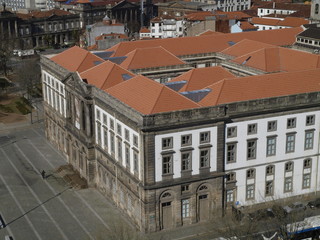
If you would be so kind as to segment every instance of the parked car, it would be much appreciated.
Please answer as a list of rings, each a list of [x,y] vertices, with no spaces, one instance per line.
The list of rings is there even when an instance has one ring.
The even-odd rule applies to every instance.
[[[288,214],[296,212],[302,211],[306,209],[306,205],[304,203],[298,202],[294,202],[296,203],[293,203],[283,207],[283,208],[287,214]]]
[[[312,209],[319,208],[320,208],[320,198],[315,199],[317,200],[311,201],[306,205]]]

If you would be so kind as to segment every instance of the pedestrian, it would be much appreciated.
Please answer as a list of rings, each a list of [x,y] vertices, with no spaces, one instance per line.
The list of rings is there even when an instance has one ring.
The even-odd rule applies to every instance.
[[[42,169],[41,174],[42,178],[45,179],[46,172],[43,170]]]

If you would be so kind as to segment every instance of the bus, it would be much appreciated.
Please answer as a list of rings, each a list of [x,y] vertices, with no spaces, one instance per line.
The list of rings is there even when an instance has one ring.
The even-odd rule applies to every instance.
[[[320,239],[320,215],[316,216],[310,217],[304,219],[303,221],[297,222],[290,224],[287,225],[287,231],[288,235],[293,237],[291,238],[294,240],[311,240]]]

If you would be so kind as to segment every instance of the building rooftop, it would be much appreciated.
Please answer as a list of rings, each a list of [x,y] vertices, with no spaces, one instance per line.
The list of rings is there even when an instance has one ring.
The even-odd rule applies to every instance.
[[[141,75],[137,76],[108,89],[105,91],[122,102],[131,107],[135,109],[139,112],[146,115],[151,114],[187,109],[191,109],[201,107],[198,104],[185,97],[173,90],[169,88],[164,85],[154,81]]]
[[[126,55],[126,59],[120,65],[126,69],[134,70],[132,69],[138,69],[154,67],[159,67],[185,64],[185,62],[181,60],[165,49],[160,46],[158,47],[142,48],[138,48],[134,50]]]
[[[194,37],[173,38],[163,39],[157,39],[145,41],[141,41],[121,42],[106,51],[114,51],[114,56],[124,56],[130,52],[138,48],[147,48],[161,46],[176,56],[179,56],[212,52],[219,52],[229,47],[229,42],[232,41],[236,43],[244,39],[249,39],[279,46],[292,45],[295,41],[295,36],[304,30],[300,27],[292,28],[263,31],[253,31],[238,33],[232,33],[217,35],[210,35]]]
[[[105,61],[101,58],[79,47],[75,46],[73,47],[68,49],[63,52],[52,57],[51,60],[68,70],[72,72],[78,71],[80,73],[90,68],[95,66],[97,62],[103,62]]]
[[[225,69],[219,66],[215,67],[201,68],[198,68],[190,70],[171,80],[169,83],[180,83],[184,80],[185,84],[179,84],[180,88],[176,91],[182,92],[198,90],[202,89],[208,86],[225,78],[234,78],[235,76],[231,73]]]
[[[296,72],[270,74],[255,76],[227,79],[222,80],[208,87],[212,90],[208,95],[199,102],[200,105],[205,106],[212,106],[222,104],[251,100],[269,98],[303,93],[316,92],[320,91],[320,69],[314,69],[312,70],[308,70]]]
[[[134,74],[124,69],[120,66],[110,61],[106,61],[102,63],[85,71],[80,74],[81,78],[86,80],[89,84],[93,85],[100,89],[105,90],[118,84],[131,78],[135,76]]]

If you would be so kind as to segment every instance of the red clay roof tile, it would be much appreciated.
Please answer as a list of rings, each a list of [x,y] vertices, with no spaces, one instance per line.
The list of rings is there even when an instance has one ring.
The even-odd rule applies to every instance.
[[[231,78],[235,77],[233,74],[223,68],[219,66],[218,67],[198,68],[187,71],[189,72],[184,73],[168,82],[187,81],[187,83],[179,90],[179,92],[190,91],[199,90],[204,88],[208,86],[225,78]]]
[[[95,66],[95,62],[104,62],[104,60],[89,52],[79,47],[75,46],[71,48],[70,48],[63,52],[58,54],[50,59],[63,67],[68,70],[72,72],[78,71],[80,73],[90,68]]]
[[[182,110],[187,109],[197,108],[201,106],[194,102],[171,89],[161,84],[143,76],[139,75],[129,80],[108,89],[105,91],[108,93],[139,112],[146,115],[149,114],[153,114],[162,112],[166,112]]]

